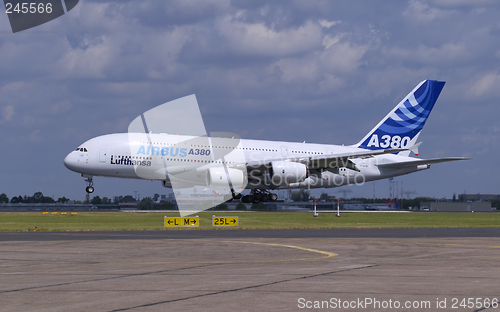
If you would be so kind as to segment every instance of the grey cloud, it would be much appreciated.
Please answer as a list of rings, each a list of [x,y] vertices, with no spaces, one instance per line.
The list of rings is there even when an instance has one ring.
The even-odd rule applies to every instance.
[[[348,144],[355,143],[419,82],[428,78],[448,81],[421,136],[423,157],[468,155],[488,163],[488,153],[499,153],[496,124],[499,83],[497,68],[500,52],[498,15],[500,5],[489,1],[453,1],[437,0],[373,2],[291,1],[281,2],[253,1],[233,2],[179,1],[83,1],[68,14],[22,35],[1,35],[0,40],[0,141],[23,156],[2,156],[15,165],[6,172],[6,178],[14,182],[3,190],[10,196],[28,193],[43,184],[57,196],[83,197],[83,181],[62,166],[62,159],[67,152],[91,137],[107,133],[125,131],[129,122],[139,114],[167,101],[196,93],[208,131],[230,131],[249,138]],[[444,190],[448,194],[478,186],[493,193],[490,176],[481,181],[476,174],[484,169],[474,161],[459,165],[443,165],[442,169],[409,177],[404,184],[418,189],[421,195],[435,195],[428,178],[442,172],[456,178]],[[96,195],[110,196],[112,192],[132,192],[137,189],[144,195],[165,190],[142,181],[129,182],[102,178],[97,183]],[[23,168],[33,150],[38,151],[36,160],[45,165]],[[341,22],[327,28],[320,25],[321,20]],[[489,175],[500,175],[499,168],[494,167]],[[355,192],[371,194],[370,187]],[[461,170],[465,167],[472,168],[470,175]],[[56,179],[46,179],[52,171]],[[25,180],[32,181],[27,191]]]

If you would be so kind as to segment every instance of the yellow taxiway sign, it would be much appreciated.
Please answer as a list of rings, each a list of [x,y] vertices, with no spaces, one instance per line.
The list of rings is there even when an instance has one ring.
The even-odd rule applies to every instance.
[[[167,227],[180,227],[181,225],[181,217],[166,217],[165,215],[164,220],[164,226]]]
[[[237,215],[236,217],[219,217],[213,216],[212,219],[212,226],[238,226],[239,224]]]
[[[197,216],[195,217],[182,217],[182,226],[185,227],[198,227],[199,225],[199,217]]]
[[[198,227],[199,225],[199,218],[198,216],[192,217],[169,217],[165,216],[164,219],[164,226],[167,227]]]

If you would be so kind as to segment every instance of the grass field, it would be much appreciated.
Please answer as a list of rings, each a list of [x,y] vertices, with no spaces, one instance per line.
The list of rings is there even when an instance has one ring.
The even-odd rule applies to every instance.
[[[500,213],[356,213],[342,212],[340,217],[336,217],[334,213],[320,213],[318,217],[313,217],[312,213],[290,212],[229,212],[223,213],[203,212],[198,214],[200,218],[200,225],[197,229],[213,229],[211,219],[212,215],[221,216],[239,216],[239,227],[225,227],[225,229],[289,229],[312,228],[410,228],[465,227],[500,227]],[[76,215],[47,214],[43,216],[41,212],[28,212],[26,213],[0,213],[0,231],[33,231],[36,226],[38,231],[83,231],[106,230],[155,230],[164,229],[163,220],[165,213],[80,212]],[[166,213],[169,217],[180,216],[176,213]],[[180,228],[171,228],[167,230],[177,230]]]

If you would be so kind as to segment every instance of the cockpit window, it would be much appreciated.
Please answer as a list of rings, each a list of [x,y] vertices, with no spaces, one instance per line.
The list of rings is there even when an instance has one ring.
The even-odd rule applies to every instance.
[[[87,152],[89,151],[85,148],[79,148],[81,147],[77,148],[76,147],[75,151],[86,152]]]

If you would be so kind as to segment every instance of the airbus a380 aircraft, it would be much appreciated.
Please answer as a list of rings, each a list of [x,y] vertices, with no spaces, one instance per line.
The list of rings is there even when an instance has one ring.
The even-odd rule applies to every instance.
[[[165,187],[181,188],[197,185],[215,189],[230,189],[233,198],[240,199],[244,202],[274,201],[278,196],[270,191],[278,189],[313,188],[327,188],[388,178],[428,169],[432,164],[467,159],[461,157],[429,159],[410,158],[410,151],[418,156],[418,146],[416,142],[445,82],[427,80],[420,83],[357,144],[348,146],[240,139],[231,138],[186,136],[160,133],[123,133],[104,135],[88,140],[66,156],[64,163],[68,169],[82,174],[88,183],[86,190],[89,194],[94,191],[92,177],[97,176],[160,180]],[[246,188],[252,190],[249,195],[241,196],[241,191]]]

